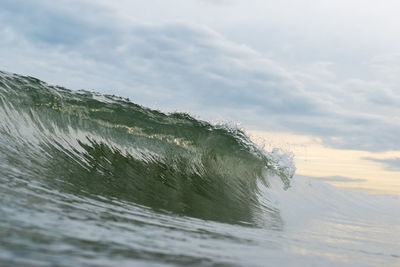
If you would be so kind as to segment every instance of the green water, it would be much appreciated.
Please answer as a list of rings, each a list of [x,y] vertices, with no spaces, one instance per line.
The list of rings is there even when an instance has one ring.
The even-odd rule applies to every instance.
[[[59,87],[50,86],[35,78],[0,72],[0,266],[69,266],[86,265],[93,266],[172,265],[247,265],[254,266],[311,265],[319,260],[322,265],[353,264],[390,265],[398,259],[398,216],[384,217],[384,222],[365,224],[361,217],[351,218],[352,210],[347,213],[348,203],[360,203],[352,197],[341,205],[345,208],[332,210],[335,206],[322,200],[331,193],[334,199],[341,194],[323,188],[318,190],[293,186],[294,166],[275,154],[264,151],[252,143],[242,130],[224,125],[213,125],[182,113],[167,114],[139,106],[125,99],[86,91],[75,92]],[[379,235],[371,240],[366,237],[372,227]],[[358,226],[358,236],[352,239],[347,236],[355,230],[350,225]],[[335,235],[329,235],[333,228],[340,232]],[[329,216],[321,217],[327,210],[331,210]],[[299,224],[306,217],[308,223]],[[388,225],[394,229],[387,232]],[[307,216],[303,209],[309,209]]]

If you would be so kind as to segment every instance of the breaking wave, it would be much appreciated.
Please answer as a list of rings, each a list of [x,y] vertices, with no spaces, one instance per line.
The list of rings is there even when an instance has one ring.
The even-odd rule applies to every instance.
[[[273,153],[268,153],[253,144],[241,129],[224,125],[215,125],[196,119],[185,113],[164,113],[137,105],[127,99],[85,91],[73,91],[57,86],[51,86],[35,78],[0,72],[0,175],[4,184],[23,183],[36,184],[40,187],[82,197],[123,201],[145,206],[157,211],[223,222],[253,224],[260,210],[273,211],[274,207],[260,201],[261,187],[268,188],[272,177],[278,177],[287,188],[294,173],[294,165],[284,163]]]

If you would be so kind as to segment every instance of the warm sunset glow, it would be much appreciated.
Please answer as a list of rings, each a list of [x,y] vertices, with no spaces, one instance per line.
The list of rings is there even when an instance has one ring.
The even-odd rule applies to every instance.
[[[337,186],[375,193],[393,193],[400,194],[400,172],[386,170],[382,164],[364,159],[369,158],[385,159],[399,157],[400,151],[390,151],[378,153],[356,150],[334,149],[323,145],[320,139],[314,137],[283,133],[249,130],[248,132],[250,136],[257,144],[264,145],[267,151],[277,147],[294,154],[294,158],[297,169],[296,173],[300,175],[322,178],[339,176],[346,178],[351,178],[347,181],[337,181],[326,179],[329,183]]]

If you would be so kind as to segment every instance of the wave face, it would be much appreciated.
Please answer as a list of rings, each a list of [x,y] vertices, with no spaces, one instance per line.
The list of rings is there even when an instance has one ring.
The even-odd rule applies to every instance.
[[[283,155],[275,152],[267,153],[250,142],[244,132],[234,127],[210,124],[183,113],[166,114],[136,105],[125,99],[83,91],[76,92],[48,85],[34,78],[0,72],[0,266],[130,266],[134,265],[257,266],[311,266],[317,262],[319,266],[397,266],[400,258],[400,196],[371,196],[348,192],[319,183],[314,179],[298,176],[291,180],[295,167]]]
[[[160,211],[217,221],[235,223],[253,223],[259,209],[274,210],[259,202],[259,185],[268,186],[270,176],[279,176],[287,188],[293,172],[293,167],[281,165],[276,158],[260,149],[239,129],[222,125],[214,125],[196,119],[185,113],[166,114],[137,105],[126,99],[84,91],[75,92],[60,87],[50,86],[38,79],[1,72],[0,79],[0,174],[7,182],[24,181],[82,197],[114,199],[132,202]]]

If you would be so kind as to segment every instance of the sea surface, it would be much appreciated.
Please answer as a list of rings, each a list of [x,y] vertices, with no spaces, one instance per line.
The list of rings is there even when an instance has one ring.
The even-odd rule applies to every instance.
[[[35,78],[0,72],[0,266],[174,266],[178,265],[213,266],[400,266],[400,197],[395,195],[372,195],[342,190],[312,179],[296,175],[291,155],[276,150],[266,151],[251,142],[243,129],[223,124],[213,124],[196,119],[185,113],[164,113],[137,105],[124,98],[85,91],[73,91],[57,86],[51,86]]]

